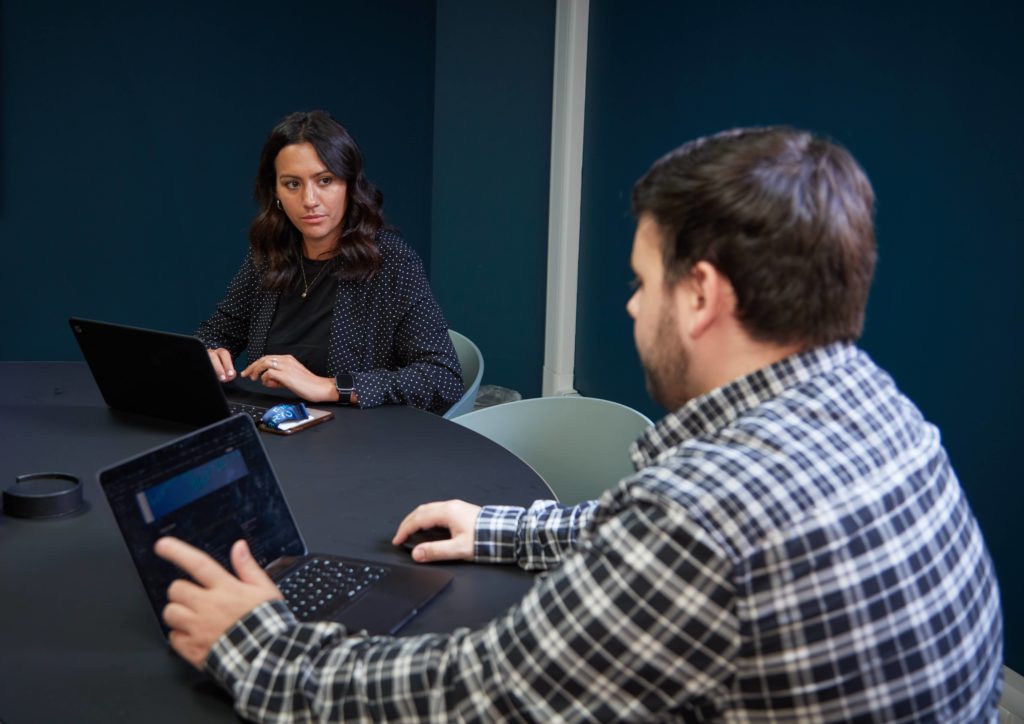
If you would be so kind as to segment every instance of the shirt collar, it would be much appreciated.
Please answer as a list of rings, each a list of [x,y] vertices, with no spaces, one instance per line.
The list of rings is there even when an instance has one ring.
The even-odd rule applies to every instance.
[[[637,469],[651,465],[686,440],[711,434],[726,427],[751,410],[780,395],[788,389],[845,364],[856,354],[856,347],[847,343],[835,343],[795,354],[692,399],[676,411],[667,415],[645,431],[631,447],[630,454]]]

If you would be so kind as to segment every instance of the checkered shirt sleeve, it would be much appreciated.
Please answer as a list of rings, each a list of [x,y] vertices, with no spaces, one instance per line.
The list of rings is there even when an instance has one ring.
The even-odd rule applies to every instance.
[[[485,506],[481,510],[476,523],[475,561],[490,563],[515,563],[527,570],[548,570],[560,564],[565,555],[575,550],[580,536],[587,528],[597,504],[594,500],[570,508],[551,500],[541,500],[534,503],[528,510],[511,506]]]

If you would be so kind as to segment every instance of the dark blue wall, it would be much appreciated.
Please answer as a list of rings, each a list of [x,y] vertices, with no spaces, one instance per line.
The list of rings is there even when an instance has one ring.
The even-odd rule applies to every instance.
[[[628,211],[631,184],[660,155],[689,138],[737,125],[785,123],[826,133],[846,145],[861,162],[876,185],[880,258],[863,345],[939,427],[996,560],[1007,618],[1007,664],[1024,672],[1024,583],[1017,527],[1024,516],[1024,499],[1015,452],[1022,434],[1024,311],[1020,273],[1024,222],[1024,136],[1019,131],[1024,71],[1023,11],[1013,3],[824,3],[802,0],[786,3],[719,2],[679,4],[593,0],[591,10],[576,373],[576,385],[582,394],[613,398],[657,416],[663,413],[647,400],[626,314],[629,253],[633,227]]]
[[[485,358],[484,382],[520,390],[526,396],[540,396],[543,356],[552,82],[555,7],[553,2],[439,0],[437,22],[432,249],[432,285],[451,326],[475,340]]]
[[[5,261],[0,267],[0,306],[5,309],[0,359],[71,359],[79,357],[65,320],[73,313],[188,333],[211,312],[246,250],[248,224],[255,210],[250,191],[260,148],[273,123],[291,110],[325,108],[350,129],[365,154],[368,175],[385,191],[385,212],[429,264],[435,3],[417,0],[365,2],[341,0],[314,6],[258,0],[230,3],[67,2],[40,0],[0,3],[0,229]]]

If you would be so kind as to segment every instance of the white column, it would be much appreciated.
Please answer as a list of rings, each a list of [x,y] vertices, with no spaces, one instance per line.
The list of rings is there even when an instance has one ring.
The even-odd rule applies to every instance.
[[[573,386],[576,327],[577,284],[580,223],[583,143],[587,58],[589,0],[558,0],[557,5],[554,62],[548,253],[547,295],[542,390],[544,396],[577,394]]]

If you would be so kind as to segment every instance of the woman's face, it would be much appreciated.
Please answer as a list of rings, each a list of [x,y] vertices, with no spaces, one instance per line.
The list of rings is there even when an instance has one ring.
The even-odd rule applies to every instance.
[[[275,160],[276,182],[276,195],[285,214],[302,235],[307,256],[312,257],[334,248],[342,233],[342,226],[347,206],[347,182],[330,172],[310,143],[285,145],[279,152]]]

